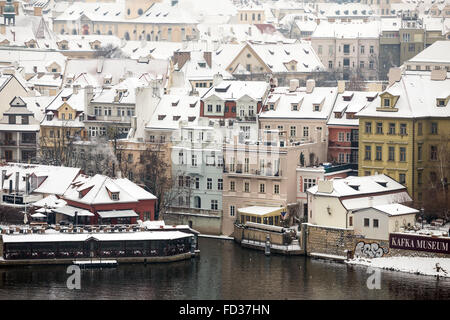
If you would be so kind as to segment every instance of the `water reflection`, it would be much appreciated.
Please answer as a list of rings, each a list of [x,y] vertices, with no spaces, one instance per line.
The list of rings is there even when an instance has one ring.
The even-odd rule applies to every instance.
[[[450,299],[450,279],[437,280],[432,277],[420,276],[388,271],[381,271],[381,290],[369,290],[366,285],[368,275],[365,267],[351,266],[299,257],[291,257],[274,255],[267,257],[261,252],[241,248],[234,242],[200,238],[201,258],[169,264],[133,265],[121,265],[114,269],[82,270],[81,290],[69,290],[66,286],[67,275],[65,266],[41,266],[0,269],[0,299],[182,299],[308,299]]]

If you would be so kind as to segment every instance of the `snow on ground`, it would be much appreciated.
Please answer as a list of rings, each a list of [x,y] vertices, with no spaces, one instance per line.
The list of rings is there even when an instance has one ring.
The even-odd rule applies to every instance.
[[[349,264],[362,265],[389,270],[404,272],[417,274],[433,276],[450,277],[450,258],[439,258],[417,257],[381,257],[379,258],[368,259],[362,258],[356,258],[345,262]],[[437,263],[441,268],[438,272],[436,267]]]

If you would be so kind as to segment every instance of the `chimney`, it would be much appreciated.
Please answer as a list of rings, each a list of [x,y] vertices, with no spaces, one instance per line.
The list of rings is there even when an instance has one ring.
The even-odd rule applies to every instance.
[[[292,92],[296,91],[299,86],[299,80],[297,79],[291,79],[289,83],[290,84],[289,88],[289,92]]]
[[[178,69],[181,69],[188,60],[190,60],[190,52],[174,52],[174,64],[178,64]]]
[[[85,111],[87,111],[88,105],[89,107],[90,102],[93,97],[93,86],[89,85],[88,84],[85,88],[84,93],[85,102],[84,100]]]
[[[42,16],[42,7],[35,7],[33,8],[34,10],[34,16]]]
[[[206,62],[211,69],[212,66],[212,53],[210,52],[205,52],[204,51],[203,56]]]
[[[16,172],[15,187],[15,191],[17,195],[19,191],[19,182],[20,176],[19,172]]]
[[[80,87],[80,85],[74,85],[72,86],[73,90],[73,94],[78,94],[78,91]]]
[[[431,73],[430,78],[431,76],[431,80],[440,81],[445,80],[447,76],[447,73],[445,69],[434,69],[436,70],[432,70]]]
[[[338,94],[341,94],[345,92],[346,84],[345,80],[338,80],[338,84],[337,82],[338,88]]]
[[[389,86],[390,86],[394,83],[400,81],[402,73],[401,70],[401,68],[390,68],[388,75],[389,82]]]
[[[323,193],[332,193],[334,189],[333,186],[333,181],[331,180],[318,180],[318,192]]]
[[[213,80],[213,86],[215,86],[219,84],[223,81],[223,76],[219,73],[215,74],[214,73]]]
[[[308,79],[306,82],[306,93],[312,93],[315,87],[315,80],[313,79]]]

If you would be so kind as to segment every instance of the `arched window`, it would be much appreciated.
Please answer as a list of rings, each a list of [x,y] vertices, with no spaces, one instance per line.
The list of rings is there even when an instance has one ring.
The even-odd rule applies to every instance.
[[[112,35],[112,31],[110,29],[108,32],[108,35]]]
[[[151,41],[151,37],[150,34],[147,34],[146,39],[147,41]]]
[[[124,36],[125,40],[130,40],[130,36],[128,32],[125,32]]]
[[[143,10],[142,9],[138,9],[138,15],[142,15],[143,14]]]
[[[72,32],[73,35],[76,35],[77,33],[76,29],[73,29]]]
[[[129,8],[127,11],[128,16],[129,15],[131,14],[131,10]]]
[[[100,35],[100,30],[98,30],[96,31],[97,35]]]
[[[63,29],[62,28],[60,33],[63,34],[64,34],[65,30]]]
[[[201,208],[201,198],[199,196],[195,196],[194,199],[194,207],[197,208]]]

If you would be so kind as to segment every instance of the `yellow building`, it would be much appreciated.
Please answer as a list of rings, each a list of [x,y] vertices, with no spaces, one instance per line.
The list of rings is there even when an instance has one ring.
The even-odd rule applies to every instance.
[[[40,128],[40,143],[41,155],[44,159],[51,159],[65,163],[70,152],[70,145],[75,141],[80,140],[86,140],[87,136],[83,121],[84,117],[85,104],[87,104],[92,94],[92,88],[80,89],[76,86],[72,88],[65,88],[54,98],[46,108],[46,112],[45,117],[41,123]]]
[[[53,21],[53,32],[60,34],[87,35],[91,34],[106,35],[113,35],[126,40],[169,41],[180,42],[184,40],[194,40],[198,39],[197,20],[179,8],[176,1],[169,2],[158,0],[128,0],[124,2],[103,3],[101,4],[95,2],[83,3],[76,3],[69,7]]]
[[[408,191],[415,201],[420,203],[432,185],[436,185],[442,179],[446,180],[449,169],[449,163],[445,159],[441,146],[448,144],[450,137],[450,78],[444,70],[435,70],[431,72],[406,72],[394,82],[382,93],[356,115],[359,119],[359,175],[387,174],[406,186]]]

